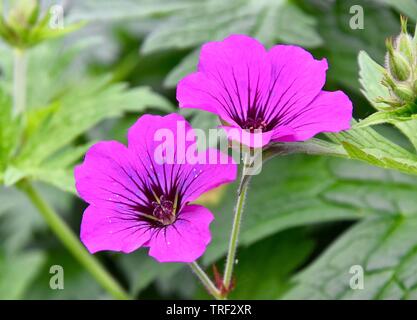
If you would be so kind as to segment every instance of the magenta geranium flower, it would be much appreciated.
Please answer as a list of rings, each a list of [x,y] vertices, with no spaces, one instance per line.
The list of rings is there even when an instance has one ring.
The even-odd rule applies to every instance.
[[[268,51],[256,40],[244,35],[233,35],[220,42],[210,42],[202,46],[197,72],[189,75],[180,81],[177,90],[177,98],[181,108],[196,108],[218,114],[230,136],[254,147],[264,146],[271,142],[289,142],[306,140],[321,132],[336,132],[350,128],[350,120],[352,116],[352,103],[342,91],[331,92],[322,90],[325,83],[327,64],[325,59],[315,60],[311,54],[300,47],[289,45],[276,45]],[[246,135],[252,135],[256,132],[261,132],[262,140],[255,146],[256,139],[246,140]]]
[[[203,193],[222,184],[236,180],[237,166],[228,156],[225,164],[210,164],[202,161],[192,164],[188,161],[189,154],[199,155],[199,159],[220,159],[220,151],[211,149],[200,154],[195,148],[191,153],[195,140],[191,126],[180,115],[172,114],[164,117],[148,115],[142,116],[130,129],[128,135],[128,147],[116,141],[106,141],[97,143],[90,148],[85,157],[84,162],[75,169],[76,188],[79,194],[89,205],[84,213],[81,226],[81,240],[92,254],[103,249],[129,253],[141,247],[149,247],[149,254],[160,262],[192,262],[202,255],[211,239],[209,227],[214,215],[204,206],[188,204],[195,200]],[[173,139],[159,141],[161,129],[173,133]],[[190,152],[185,157],[183,150]],[[177,148],[177,143],[181,144],[182,148]]]

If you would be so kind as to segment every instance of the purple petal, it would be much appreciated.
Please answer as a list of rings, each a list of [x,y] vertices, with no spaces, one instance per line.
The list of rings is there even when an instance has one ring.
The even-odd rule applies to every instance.
[[[349,129],[352,116],[352,103],[348,97],[341,91],[330,92],[322,91],[313,101],[300,112],[291,113],[291,119],[287,125],[293,129],[295,133],[289,136],[273,138],[274,141],[290,142],[293,141],[301,141],[306,140],[321,132],[337,132]]]
[[[81,239],[91,254],[92,253],[105,250],[120,251],[125,253],[129,253],[144,245],[151,238],[151,233],[149,229],[140,222],[128,219],[117,211],[96,207],[91,205],[84,211],[81,227]]]
[[[81,229],[81,239],[91,253],[103,250],[121,251],[127,253],[143,246],[152,247],[151,252],[162,252],[165,247],[158,248],[159,237],[162,232],[177,242],[175,236],[179,230],[189,247],[188,256],[181,252],[177,260],[187,261],[197,255],[201,255],[210,239],[208,226],[213,217],[207,209],[197,206],[187,206],[188,202],[194,200],[202,193],[223,183],[232,181],[236,178],[237,166],[228,155],[223,155],[217,150],[210,149],[199,154],[196,149],[196,139],[193,129],[181,116],[173,114],[164,117],[147,115],[140,118],[130,130],[128,136],[129,144],[128,148],[116,141],[100,142],[91,147],[86,154],[83,164],[75,168],[76,187],[81,197],[91,205],[84,212]],[[176,203],[178,219],[170,226],[171,220],[166,217],[155,216],[155,203],[163,202],[165,207],[158,210],[167,210]],[[155,152],[162,145],[166,146],[167,153],[173,154],[172,163],[160,162],[163,157]],[[160,129],[172,136],[162,141],[156,139]],[[179,248],[174,248],[174,252],[158,259],[176,260],[173,255]],[[197,162],[188,162],[192,154]],[[216,164],[208,164],[207,159],[214,160]],[[226,161],[223,165],[220,160]]]
[[[347,97],[335,96],[333,108],[329,105],[332,99],[323,97],[321,91],[325,82],[327,66],[327,59],[317,60],[308,52],[300,47],[288,45],[277,45],[267,52],[259,42],[247,36],[241,35],[233,35],[222,41],[206,43],[202,48],[197,72],[184,78],[178,85],[177,98],[181,107],[202,109],[216,114],[230,126],[225,128],[230,137],[252,147],[263,147],[271,141],[292,141],[303,140],[317,133],[325,131],[338,131],[348,128],[351,114],[351,103]],[[255,141],[252,132],[257,129],[263,130],[262,139],[255,143],[245,141]],[[320,117],[316,114],[321,114],[324,123],[320,124]],[[307,121],[311,117],[312,121]]]
[[[214,218],[211,212],[204,207],[197,205],[190,205],[184,207],[175,223],[155,233],[149,243],[150,249],[148,254],[160,262],[182,262],[189,263],[198,259],[204,252],[211,239],[209,227]]]
[[[185,155],[187,148],[195,142],[195,136],[192,128],[188,122],[181,115],[173,113],[165,116],[149,115],[144,115],[138,119],[136,123],[129,129],[128,136],[128,147],[140,161],[139,162],[149,166],[162,163],[164,159],[158,156],[161,145],[164,142],[170,156],[167,156],[167,159],[177,163],[185,162]],[[188,135],[188,141],[185,140]]]
[[[308,52],[300,47],[288,45],[276,45],[268,53],[268,57],[272,66],[273,74],[269,88],[271,95],[268,100],[264,101],[265,107],[265,120],[269,123],[275,118],[278,126],[287,125],[286,121],[292,114],[300,112],[308,104],[319,94],[325,82],[327,66],[327,59],[319,60],[315,60],[313,56]]]

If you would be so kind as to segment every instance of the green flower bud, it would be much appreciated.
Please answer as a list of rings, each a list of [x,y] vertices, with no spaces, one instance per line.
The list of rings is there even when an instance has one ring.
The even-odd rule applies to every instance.
[[[387,62],[389,71],[393,78],[399,81],[407,81],[411,74],[410,62],[404,57],[402,53],[394,49],[391,39],[388,39],[386,43],[387,48],[388,52]]]
[[[396,42],[396,49],[400,52],[407,58],[409,63],[412,64],[414,63],[416,56],[416,47],[414,43],[413,44],[413,40],[407,31],[407,18],[401,16],[401,28],[402,30],[399,36],[397,37]]]
[[[384,86],[388,88],[388,94],[380,97],[375,100],[378,104],[378,109],[382,111],[394,111],[401,115],[412,114],[417,113],[416,105],[417,97],[417,25],[416,32],[412,38],[407,31],[407,19],[401,16],[401,31],[394,43],[391,39],[387,39],[386,44],[387,50],[385,70],[381,82]]]
[[[413,63],[415,61],[416,53],[415,55],[415,50],[412,39],[409,35],[405,34],[400,34],[400,35],[396,40],[398,49],[407,59],[409,63]]]
[[[1,0],[0,3],[0,37],[12,47],[22,50],[35,46],[44,41],[54,38],[61,37],[82,27],[84,23],[81,22],[69,25],[64,28],[58,28],[54,29],[50,27],[48,23],[51,18],[51,12],[45,12],[41,14],[40,0],[13,0],[13,6],[6,12],[4,12]]]
[[[388,72],[385,71],[384,75],[381,82],[386,87],[391,89],[395,87],[395,82],[388,73]]]

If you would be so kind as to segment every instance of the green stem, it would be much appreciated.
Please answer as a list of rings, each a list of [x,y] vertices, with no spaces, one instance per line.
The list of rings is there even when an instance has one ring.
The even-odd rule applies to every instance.
[[[203,284],[208,291],[214,298],[218,300],[222,299],[221,293],[219,290],[213,283],[208,276],[202,269],[198,264],[197,262],[194,262],[189,264],[192,270]]]
[[[27,66],[27,57],[25,51],[18,49],[14,49],[13,54],[14,59],[13,80],[13,113],[15,117],[16,117],[23,113],[26,107],[26,88]]]
[[[124,300],[131,299],[123,289],[107,271],[103,267],[94,256],[87,252],[86,250],[68,226],[54,210],[49,205],[32,185],[27,181],[21,181],[18,186],[28,197],[41,214],[51,229],[64,245],[83,266],[88,270],[101,286],[111,294],[114,298]]]
[[[246,196],[248,184],[249,180],[245,179],[245,174],[243,168],[242,173],[237,202],[235,209],[234,219],[230,238],[228,251],[225,268],[224,274],[223,281],[224,288],[229,289],[231,283],[235,261],[237,247],[238,245],[238,240],[244,204]]]

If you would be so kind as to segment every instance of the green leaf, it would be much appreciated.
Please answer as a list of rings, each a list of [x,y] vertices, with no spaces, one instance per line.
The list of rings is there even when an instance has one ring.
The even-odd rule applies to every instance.
[[[181,79],[190,74],[196,71],[196,67],[198,62],[200,50],[196,49],[189,54],[173,69],[170,72],[167,76],[164,81],[164,86],[170,88],[174,88]]]
[[[379,111],[372,114],[366,118],[362,120],[359,120],[358,124],[355,125],[355,128],[363,128],[369,126],[386,123],[390,123],[395,124],[401,122],[409,121],[413,117],[407,117],[399,116],[397,112],[395,111]]]
[[[23,178],[28,178],[35,181],[40,181],[56,187],[64,191],[76,194],[74,174],[73,173],[73,167],[76,161],[80,160],[92,143],[75,147],[71,147],[46,161],[40,167],[23,167],[22,169],[18,169],[12,166],[8,167],[4,174],[4,182],[5,186],[11,186]]]
[[[21,153],[17,162],[26,161],[33,165],[38,164],[83,133],[106,118],[117,117],[128,111],[133,112],[138,112],[142,111],[149,106],[153,106],[169,108],[170,104],[165,99],[154,93],[147,87],[128,90],[125,85],[120,84],[116,84],[105,86],[106,82],[106,78],[88,80],[74,89],[59,101],[59,108],[38,131],[29,137]]]
[[[381,0],[381,2],[383,2],[399,11],[406,16],[414,20],[415,21],[417,21],[417,4],[415,1],[405,0]]]
[[[319,32],[327,46],[319,53],[329,60],[329,69],[327,73],[327,81],[344,85],[354,91],[358,91],[359,86],[358,79],[358,68],[357,61],[358,53],[362,50],[366,51],[379,62],[383,63],[386,50],[384,43],[386,38],[397,34],[400,29],[398,17],[387,7],[371,1],[362,1],[359,3],[364,11],[364,29],[352,29],[349,23],[353,16],[350,12],[350,8],[354,5],[358,5],[358,0],[335,0],[327,3],[327,5],[317,6],[313,8],[316,12]]]
[[[47,227],[45,223],[37,210],[22,193],[13,188],[3,188],[0,188],[0,240],[3,250],[9,253],[16,252],[29,245],[33,245],[34,238],[39,232],[44,231]],[[66,213],[72,199],[71,195],[58,191],[57,189],[43,185],[37,185],[38,189],[47,200],[56,208],[58,212],[62,212]]]
[[[126,86],[120,84],[106,85],[106,78],[100,80],[95,79],[82,84],[57,102],[59,107],[46,118],[40,113],[33,113],[32,116],[42,115],[42,119],[36,131],[31,133],[20,153],[14,161],[16,167],[28,177],[50,183],[66,191],[74,192],[74,186],[71,166],[82,154],[86,150],[86,146],[75,148],[70,148],[61,160],[54,154],[58,152],[66,153],[60,149],[68,146],[77,137],[103,120],[121,115],[125,112],[139,112],[150,106],[170,109],[170,103],[146,87],[127,90]],[[57,157],[58,159],[48,159],[51,157]],[[37,121],[32,119],[32,123]]]
[[[398,170],[410,174],[417,174],[417,156],[390,141],[369,127],[353,129],[348,131],[344,131],[336,134],[330,133],[326,135],[337,145],[342,145],[346,152],[349,158],[355,159],[367,162],[367,163],[385,168]]]
[[[73,86],[77,86],[80,78],[85,78],[89,77],[86,72],[85,60],[78,58],[87,50],[103,44],[103,40],[95,36],[89,36],[75,40],[69,44],[61,40],[48,41],[27,51],[28,68],[27,81],[27,109],[30,113],[34,109],[42,107],[45,113],[48,109],[44,107],[52,104],[53,101],[70,91]],[[0,47],[0,53],[2,57],[0,64],[2,75],[0,79],[0,85],[8,95],[11,101],[13,78],[13,59],[12,50],[8,47]],[[73,67],[74,62],[80,63],[77,69]]]
[[[18,125],[16,121],[12,119],[11,103],[10,99],[0,87],[0,184],[3,182],[4,178],[5,171],[12,153],[15,148],[16,148],[17,140]]]
[[[246,248],[239,249],[234,269],[234,275],[235,287],[229,295],[229,299],[269,299],[280,295],[290,288],[290,281],[293,274],[307,259],[311,254],[315,245],[306,232],[305,228],[295,228],[277,234],[262,240]],[[158,288],[168,294],[175,294],[182,298],[189,299],[211,299],[208,293],[194,275],[190,274],[189,269],[182,269],[168,279],[164,279],[157,282]],[[222,272],[223,261],[219,261],[215,264],[219,272]],[[210,277],[214,278],[212,268],[207,267],[206,270]]]
[[[73,146],[64,149],[60,152],[49,158],[44,164],[44,166],[51,170],[64,168],[71,167],[81,158],[92,145],[95,142],[89,142],[85,144],[73,147]]]
[[[191,5],[196,3],[196,1],[190,0],[118,0],[117,2],[97,0],[91,0],[87,1],[77,1],[73,6],[66,20],[70,22],[86,21],[90,22],[118,20],[137,19],[143,19],[149,17],[159,17],[175,13],[179,11],[189,9]]]
[[[316,22],[314,18],[306,14],[290,1],[286,0],[267,0],[263,1],[245,0],[233,0],[229,1],[213,0],[190,2],[189,7],[162,21],[145,39],[142,50],[146,54],[161,50],[172,49],[183,49],[194,48],[208,41],[222,40],[231,34],[248,34],[255,37],[269,47],[279,41],[301,45],[307,47],[316,47],[322,44],[322,39],[315,29]],[[165,81],[165,86],[172,87],[185,75],[193,71],[197,63],[199,50],[195,50],[184,59],[168,76]]]
[[[383,109],[388,107],[388,105],[381,103],[376,102],[376,98],[389,98],[389,92],[387,88],[381,83],[383,76],[384,68],[377,63],[364,51],[360,51],[358,57],[360,83],[362,87],[362,92],[371,104],[378,110]]]
[[[402,212],[412,212],[417,206],[417,201],[413,195],[417,190],[417,183],[414,178],[392,171],[388,171],[356,162],[338,159],[297,155],[272,159],[264,166],[261,175],[253,177],[249,191],[242,225],[239,252],[281,231],[296,227],[336,221],[357,220],[380,214],[389,215],[401,208]],[[211,226],[212,240],[201,260],[205,266],[210,265],[226,254],[232,220],[233,209],[236,199],[234,195],[238,185],[234,184],[223,188],[213,190],[209,198],[203,198],[197,201],[210,208],[216,217]],[[136,294],[145,288],[157,278],[168,279],[174,278],[182,268],[179,264],[159,264],[146,255],[147,249],[142,249],[137,252],[119,257],[117,261],[129,278],[132,293]],[[238,258],[241,262],[240,252]],[[269,256],[266,260],[274,258]]]
[[[266,41],[266,45],[272,45],[279,39],[306,46],[316,46],[321,44],[320,36],[313,31],[314,19],[305,14],[293,4],[287,0],[271,1],[235,0],[229,1],[210,0],[198,3],[198,5],[192,4],[188,10],[184,10],[173,16],[153,31],[144,41],[143,52],[148,53],[158,50],[172,48],[189,48],[197,46],[207,41],[220,40],[234,33],[247,33]],[[284,16],[292,21],[292,28],[283,20]],[[272,36],[270,30],[275,30]]]
[[[0,299],[4,300],[7,299],[21,299],[31,283],[40,270],[45,260],[45,258],[42,252],[36,251],[15,254],[13,255],[7,255],[2,252],[0,254]]]
[[[405,214],[411,214],[417,210],[417,199],[413,196],[417,191],[417,183],[414,178],[394,171],[384,170],[358,162],[329,158],[296,155],[271,159],[263,168],[261,175],[253,177],[249,191],[243,219],[238,258],[238,268],[245,258],[245,251],[258,242],[260,246],[255,251],[260,253],[265,238],[287,229],[302,226],[339,221],[358,220],[379,215],[390,216],[399,210]],[[206,266],[225,256],[232,219],[233,208],[236,200],[234,196],[237,185],[233,184],[224,188],[213,190],[210,197],[201,198],[198,202],[211,208],[216,218],[211,226],[212,241],[201,261]],[[179,264],[159,264],[147,256],[145,248],[132,254],[119,256],[118,263],[128,275],[132,293],[136,294],[147,287],[155,280],[161,278],[169,282],[183,269]],[[274,265],[278,263],[274,258],[275,250],[273,255],[264,253],[262,260],[265,266],[271,261],[271,273]],[[300,256],[294,258],[293,263],[296,268],[296,261],[302,262],[302,248],[307,249],[300,244]],[[277,284],[276,294],[287,288],[285,283]],[[242,279],[242,297],[247,295],[245,283]],[[293,250],[297,246],[298,241],[291,241]],[[282,246],[276,241],[277,247]],[[238,278],[248,278],[242,275]],[[268,284],[262,284],[271,289]],[[251,264],[255,263],[251,258]],[[250,278],[248,284],[252,283]]]
[[[298,44],[310,48],[317,47],[323,44],[323,40],[316,30],[316,25],[317,25],[315,17],[306,14],[290,1],[280,0],[282,1],[270,1],[269,6],[267,4],[261,13],[259,13],[258,24],[257,30],[253,34],[257,39],[269,46],[275,44],[278,39],[286,43]]]
[[[411,119],[413,120],[405,121],[396,121],[393,123],[398,130],[399,130],[407,137],[414,147],[415,150],[417,150],[417,119]]]
[[[24,177],[25,177],[25,173],[19,169],[13,166],[8,166],[4,174],[4,185],[7,187],[11,186],[18,182],[19,181]]]
[[[75,180],[72,167],[71,169],[62,168],[64,169],[57,168],[53,169],[46,166],[45,167],[35,168],[29,168],[25,170],[22,174],[26,177],[34,181],[38,181],[46,183],[55,187],[59,189],[76,195]]]
[[[342,236],[317,260],[309,267],[293,279],[295,284],[290,292],[286,294],[285,299],[414,299],[417,295],[417,280],[416,276],[417,270],[417,235],[415,231],[417,227],[416,209],[412,215],[402,215],[402,211],[397,211],[397,215],[389,215],[377,217],[360,222]],[[350,281],[353,276],[350,272],[350,267],[360,265],[364,271],[364,290],[351,290]]]
[[[319,139],[311,139],[305,142],[300,142],[280,144],[275,144],[269,149],[265,153],[264,157],[272,157],[275,155],[283,155],[287,154],[300,153],[341,157],[363,161],[372,165],[388,169],[393,169],[410,174],[417,174],[417,156],[387,139],[369,127],[358,128],[355,121],[351,130],[337,133],[331,133],[325,134],[330,138],[332,142],[326,141]]]

